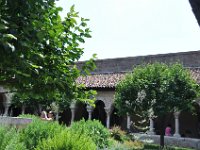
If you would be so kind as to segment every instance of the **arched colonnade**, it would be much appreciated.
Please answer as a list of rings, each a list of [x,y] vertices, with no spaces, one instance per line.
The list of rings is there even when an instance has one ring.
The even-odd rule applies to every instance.
[[[95,101],[96,106],[95,108],[89,105],[83,103],[79,103],[75,101],[72,102],[70,106],[69,110],[67,110],[68,115],[65,116],[66,120],[68,120],[69,124],[73,122],[73,121],[77,121],[83,118],[86,120],[89,119],[93,119],[100,120],[104,126],[105,125],[108,129],[114,125],[118,125],[122,127],[124,129],[131,130],[131,124],[135,121],[132,116],[129,115],[121,117],[116,114],[116,109],[113,104],[114,102],[114,91],[98,91],[97,97],[96,103]],[[195,137],[200,138],[200,100],[196,100],[196,105],[197,103],[196,109],[197,115],[195,116],[191,115],[191,113],[183,112],[176,112],[173,114],[171,114],[172,118],[170,122],[171,123],[173,128],[174,128],[174,132],[173,136],[175,137],[188,136],[187,134],[191,134],[191,137]],[[5,116],[7,116],[10,109],[11,104],[11,100],[12,94],[6,92],[3,88],[4,87],[0,87],[0,115]],[[157,119],[149,118],[149,130],[147,133],[151,135],[158,134],[159,134],[158,130],[159,126],[159,118]],[[22,107],[22,109],[21,113],[25,112],[25,108]],[[192,134],[191,132],[196,132],[196,134]]]

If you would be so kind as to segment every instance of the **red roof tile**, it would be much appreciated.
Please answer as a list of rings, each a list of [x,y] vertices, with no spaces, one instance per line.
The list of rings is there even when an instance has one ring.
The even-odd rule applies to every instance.
[[[200,68],[190,68],[191,74],[194,80],[195,79],[197,82],[198,83],[200,84]]]
[[[112,73],[108,74],[96,74],[84,77],[82,76],[77,79],[77,83],[80,84],[85,84],[86,87],[91,88],[114,88],[116,86],[117,82],[118,82],[123,79],[126,73]],[[192,76],[200,85],[200,68],[190,68]]]

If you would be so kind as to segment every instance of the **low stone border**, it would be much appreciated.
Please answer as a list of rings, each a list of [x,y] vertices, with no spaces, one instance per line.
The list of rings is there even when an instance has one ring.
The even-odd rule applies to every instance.
[[[200,139],[190,138],[177,137],[169,136],[165,136],[165,145],[172,146],[177,146],[182,147],[193,148],[195,149],[200,150]],[[146,142],[158,144],[160,143],[160,135],[150,135],[144,134],[132,133],[132,135],[136,137],[139,140]]]
[[[32,122],[32,119],[30,118],[24,118],[18,117],[14,117],[0,116],[0,125],[9,126],[14,126],[18,128],[18,127],[22,127],[27,125],[28,124]]]

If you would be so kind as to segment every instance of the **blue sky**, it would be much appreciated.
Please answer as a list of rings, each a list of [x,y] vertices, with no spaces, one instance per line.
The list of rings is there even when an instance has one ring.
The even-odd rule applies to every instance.
[[[88,25],[92,31],[92,38],[86,40],[86,43],[82,46],[85,48],[85,52],[81,59],[82,60],[87,60],[96,52],[98,59],[145,55],[166,53],[170,53],[190,51],[200,50],[200,29],[190,7],[188,0],[59,0],[56,5],[63,7],[63,11],[60,16],[64,17],[67,13],[71,5],[75,4],[75,10],[79,12],[81,17],[90,19]]]

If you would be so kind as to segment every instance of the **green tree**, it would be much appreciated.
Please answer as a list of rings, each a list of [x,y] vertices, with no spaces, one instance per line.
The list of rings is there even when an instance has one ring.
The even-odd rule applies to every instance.
[[[199,86],[192,78],[189,70],[184,69],[182,65],[178,64],[168,65],[160,63],[156,63],[154,64],[150,64],[139,66],[134,69],[132,73],[128,74],[125,79],[118,83],[116,87],[115,102],[116,106],[119,111],[119,113],[124,114],[128,113],[131,115],[137,114],[147,120],[150,117],[156,116],[162,119],[162,123],[161,125],[162,131],[160,131],[161,135],[161,146],[165,145],[164,144],[164,133],[165,125],[164,127],[165,118],[166,114],[172,112],[186,110],[191,110],[194,99],[198,97],[199,91]]]
[[[63,106],[67,105],[73,99],[88,99],[91,92],[86,93],[79,90],[85,88],[81,85],[77,85],[75,81],[77,77],[88,72],[95,67],[94,63],[94,59],[92,59],[85,64],[82,70],[77,68],[76,63],[83,53],[83,48],[80,47],[80,44],[85,42],[84,39],[91,37],[90,30],[87,26],[88,19],[80,18],[75,10],[73,5],[63,21],[58,13],[63,9],[60,7],[56,7],[55,0],[0,0],[0,77],[0,84],[16,94],[22,102],[32,100],[40,102],[40,101],[49,103],[55,101]]]

